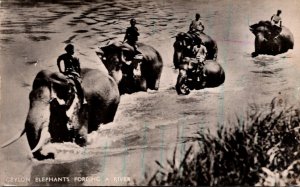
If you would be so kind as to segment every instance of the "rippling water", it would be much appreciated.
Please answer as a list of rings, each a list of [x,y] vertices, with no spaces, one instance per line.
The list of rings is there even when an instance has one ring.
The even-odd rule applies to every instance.
[[[80,59],[83,67],[103,68],[94,52],[98,47],[104,45],[110,40],[122,40],[130,19],[135,17],[141,34],[140,40],[153,46],[162,54],[164,65],[159,92],[137,93],[123,96],[114,122],[101,127],[97,133],[91,134],[92,144],[83,149],[71,143],[49,145],[47,149],[55,150],[57,156],[56,160],[38,162],[30,159],[29,147],[25,136],[19,141],[1,151],[0,158],[2,167],[1,176],[1,184],[36,185],[59,184],[54,182],[37,182],[34,177],[53,176],[64,176],[72,179],[68,184],[79,185],[121,185],[125,183],[113,181],[113,177],[129,176],[133,179],[142,180],[145,171],[152,172],[155,168],[154,160],[163,162],[170,157],[175,144],[179,143],[179,148],[183,151],[185,147],[180,143],[181,137],[191,136],[202,127],[209,128],[212,132],[220,125],[229,126],[228,119],[232,120],[235,115],[242,116],[245,109],[251,102],[265,107],[280,90],[293,102],[298,102],[300,82],[299,51],[298,43],[300,35],[299,12],[300,2],[296,0],[282,1],[264,0],[266,1],[252,0],[239,1],[231,0],[165,0],[161,1],[137,0],[92,0],[36,1],[32,0],[14,1],[2,0],[0,5],[0,44],[1,88],[1,143],[23,128],[28,108],[28,96],[33,79],[37,72],[43,69],[57,70],[56,59],[63,51],[65,43],[75,43],[76,54]],[[172,61],[174,36],[179,32],[186,31],[196,12],[200,12],[205,25],[205,32],[217,41],[219,50],[218,60],[225,70],[226,78],[224,85],[217,88],[195,91],[187,96],[178,96],[174,89],[177,73],[173,68]],[[270,18],[279,8],[282,10],[283,24],[293,32],[295,40],[295,49],[287,53],[273,57],[264,55],[252,59],[250,54],[254,49],[254,37],[247,27],[253,23]],[[106,183],[102,181],[74,182],[73,178],[91,176],[110,179]],[[11,182],[9,177],[31,177],[30,182]]]

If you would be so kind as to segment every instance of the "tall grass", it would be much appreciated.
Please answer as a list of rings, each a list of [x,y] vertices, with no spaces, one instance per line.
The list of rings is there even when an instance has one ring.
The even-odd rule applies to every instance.
[[[300,167],[300,123],[300,110],[295,107],[289,107],[284,105],[273,98],[271,106],[268,110],[264,111],[256,107],[251,107],[244,120],[237,117],[235,124],[230,124],[231,128],[221,128],[217,130],[217,136],[210,133],[197,132],[197,136],[186,138],[186,142],[197,142],[197,149],[191,145],[180,162],[176,164],[176,147],[172,160],[167,160],[166,167],[157,161],[158,168],[155,174],[151,177],[144,180],[140,185],[182,185],[186,186],[243,185],[273,185],[300,185],[299,181]]]

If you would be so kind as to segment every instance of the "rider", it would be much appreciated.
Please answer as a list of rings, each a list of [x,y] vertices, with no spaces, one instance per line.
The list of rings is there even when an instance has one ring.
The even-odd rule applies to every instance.
[[[276,36],[281,32],[282,28],[282,20],[280,16],[281,12],[281,10],[277,10],[277,14],[272,15],[271,20],[271,22],[272,28],[274,32],[274,36]]]
[[[134,25],[136,25],[136,21],[135,19],[131,19],[130,22],[131,26],[126,29],[126,33],[124,38],[123,43],[126,42],[134,48],[135,55],[134,58],[140,58],[136,55],[141,54],[137,49],[137,45],[138,37],[140,35],[138,31],[138,28]]]
[[[196,19],[192,21],[189,27],[189,32],[193,33],[197,33],[198,32],[202,33],[204,29],[204,26],[201,19],[200,19],[201,17],[199,13],[196,13],[195,18]]]
[[[83,104],[86,103],[84,96],[83,90],[81,86],[81,71],[79,59],[75,57],[73,57],[74,51],[74,47],[72,44],[68,44],[65,48],[66,53],[63,54],[59,56],[57,60],[57,64],[59,71],[67,77],[67,79],[69,79],[73,80],[75,85],[73,85],[74,87],[77,91],[78,96],[82,99],[83,99]],[[61,65],[61,61],[65,62],[64,63],[64,71],[62,71]]]
[[[280,16],[281,12],[281,10],[277,10],[277,14],[272,15],[271,20],[271,24],[277,26],[281,28],[282,24],[282,20]]]
[[[196,72],[197,74],[201,72],[203,73],[203,77],[205,77],[206,76],[202,70],[204,66],[204,62],[206,59],[207,54],[207,50],[206,47],[205,47],[203,42],[201,40],[200,44],[196,44],[193,48],[193,53],[195,56],[197,61],[196,68]],[[201,78],[199,77],[199,75],[197,79]],[[200,81],[199,79],[198,81]]]

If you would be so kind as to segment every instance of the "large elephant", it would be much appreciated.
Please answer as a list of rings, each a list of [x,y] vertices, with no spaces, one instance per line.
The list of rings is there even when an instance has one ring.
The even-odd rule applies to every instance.
[[[201,41],[203,42],[207,50],[207,54],[206,59],[209,60],[216,60],[218,51],[217,44],[211,37],[204,33],[197,33],[199,34],[193,33],[188,33],[181,32],[176,36],[176,40],[173,46],[174,48],[173,63],[176,69],[179,68],[180,65],[185,57],[191,57],[193,56],[192,51],[192,46],[193,46]]]
[[[141,43],[137,43],[137,48],[142,56],[142,60],[135,61],[133,57],[134,57],[136,52],[133,47],[126,43],[117,42],[113,42],[105,46],[100,47],[97,53],[103,63],[107,69],[109,73],[115,80],[118,84],[120,93],[123,94],[128,93],[132,93],[140,91],[147,91],[148,88],[152,90],[158,90],[163,66],[163,62],[160,53],[151,46]]]
[[[28,141],[34,157],[37,159],[54,158],[53,152],[46,155],[41,154],[42,147],[49,141],[54,142],[74,141],[81,146],[86,144],[87,134],[98,129],[99,125],[112,122],[118,107],[120,96],[116,82],[108,75],[98,70],[92,69],[82,69],[82,88],[84,92],[86,103],[84,104],[75,92],[74,86],[61,73],[44,70],[40,71],[35,77],[29,97],[30,101],[30,105],[26,121],[24,130],[11,140],[1,146],[4,147],[10,144],[26,133]]]
[[[280,28],[276,27],[277,26],[272,26],[270,21],[261,21],[258,23],[254,24],[250,26],[250,30],[255,36],[255,50],[252,54],[253,58],[254,57],[260,54],[275,55],[287,52],[289,49],[293,49],[294,45],[294,40],[293,35],[289,29],[284,26]]]

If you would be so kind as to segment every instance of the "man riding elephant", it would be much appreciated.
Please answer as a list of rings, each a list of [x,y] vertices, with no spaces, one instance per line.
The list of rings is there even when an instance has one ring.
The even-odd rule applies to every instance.
[[[140,35],[138,31],[138,28],[134,25],[136,25],[136,21],[135,19],[131,19],[130,22],[131,26],[126,29],[125,37],[124,38],[123,43],[127,42],[130,45],[134,48],[134,52],[135,52],[133,59],[136,60],[142,60],[142,57],[140,52],[138,51],[137,46],[138,36]]]
[[[189,27],[189,32],[192,33],[196,33],[196,35],[199,31],[201,34],[204,30],[204,26],[201,19],[200,19],[201,17],[199,13],[196,13],[195,18],[196,19],[192,21]]]
[[[70,84],[74,84],[74,88],[76,89],[77,93],[84,104],[86,101],[84,97],[84,93],[81,86],[81,71],[79,59],[75,57],[73,57],[74,51],[74,47],[72,44],[68,44],[65,48],[66,53],[63,54],[59,56],[57,60],[57,64],[59,71],[60,72],[66,76],[70,81]],[[61,67],[61,61],[63,61],[65,70],[63,71]]]
[[[195,45],[199,45],[201,44],[205,46],[207,50],[207,52],[206,59],[211,60],[216,60],[217,58],[218,49],[216,41],[214,41],[211,37],[204,33],[201,33],[198,35],[191,33],[187,33],[181,32],[176,35],[176,39],[173,46],[174,48],[173,63],[176,69],[179,68],[180,65],[185,57],[191,57],[193,56],[193,52],[192,50]]]
[[[99,51],[96,52],[99,57],[109,73],[110,76],[113,77],[118,84],[120,93],[121,94],[129,93],[129,94],[140,91],[147,91],[147,89],[155,90],[159,90],[160,79],[163,67],[163,61],[161,56],[157,50],[151,46],[143,43],[137,43],[139,50],[143,56],[143,59],[129,63],[127,59],[132,56],[135,52],[132,46],[126,43],[118,42],[111,42],[111,43],[99,48]]]
[[[66,77],[62,74],[58,72],[52,72],[48,70],[43,70],[38,73],[35,78],[32,85],[32,89],[29,95],[29,99],[30,103],[24,129],[19,133],[0,147],[3,148],[9,145],[26,133],[29,145],[34,158],[41,160],[55,157],[54,152],[47,153],[43,152],[43,148],[49,141],[54,142],[65,142],[70,141],[82,146],[88,144],[87,137],[88,133],[98,130],[99,126],[113,121],[120,101],[120,96],[116,82],[104,72],[94,69],[88,69],[84,68],[81,72],[82,78],[82,86],[88,104],[82,105],[72,87]],[[72,108],[73,103],[75,107]]]
[[[286,27],[282,25],[281,28],[276,26],[273,26],[271,22],[269,21],[261,21],[257,23],[250,26],[250,30],[255,36],[255,40],[254,42],[255,46],[255,50],[252,54],[252,57],[256,57],[260,54],[275,55],[287,52],[289,49],[293,49],[294,45],[294,39],[293,35],[290,30]]]

